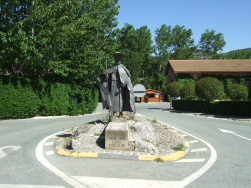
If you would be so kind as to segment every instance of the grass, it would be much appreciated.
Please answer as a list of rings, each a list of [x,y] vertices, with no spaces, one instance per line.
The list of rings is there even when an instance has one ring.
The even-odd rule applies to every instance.
[[[175,147],[173,147],[173,150],[180,151],[182,151],[184,149],[184,145],[182,144],[179,145]]]
[[[153,123],[157,123],[158,122],[156,118],[154,117],[152,120]]]
[[[163,163],[164,161],[162,158],[158,157],[155,159],[153,160],[156,161],[158,164],[159,162]]]

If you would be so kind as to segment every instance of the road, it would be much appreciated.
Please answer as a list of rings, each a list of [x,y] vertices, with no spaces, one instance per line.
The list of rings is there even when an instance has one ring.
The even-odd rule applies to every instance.
[[[251,121],[236,121],[221,119],[201,117],[169,110],[169,103],[143,103],[136,105],[137,113],[156,119],[167,124],[173,128],[178,130],[179,134],[186,134],[186,138],[191,142],[191,151],[183,159],[188,161],[160,163],[145,161],[121,160],[111,159],[71,158],[59,156],[53,153],[55,147],[51,144],[57,139],[53,137],[48,138],[42,147],[43,151],[43,156],[53,167],[67,176],[67,178],[63,179],[42,164],[38,159],[36,153],[39,143],[47,137],[58,132],[75,127],[102,117],[106,115],[108,111],[97,109],[102,113],[90,115],[70,117],[35,118],[22,120],[0,120],[0,188],[5,187],[28,187],[44,188],[75,187],[68,183],[66,179],[74,181],[85,187],[122,187],[117,185],[119,182],[125,185],[133,184],[135,188],[147,182],[149,187],[176,187],[185,180],[189,179],[189,183],[186,187],[192,188],[205,187],[250,187],[251,183],[251,162],[250,158],[251,138]],[[205,169],[203,173],[199,173],[201,169]],[[215,150],[217,155],[212,155]],[[210,159],[215,157],[215,161]]]

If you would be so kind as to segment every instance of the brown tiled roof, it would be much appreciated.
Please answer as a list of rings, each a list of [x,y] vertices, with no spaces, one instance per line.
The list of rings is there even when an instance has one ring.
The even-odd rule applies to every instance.
[[[150,89],[146,89],[146,93],[150,94],[151,93],[163,93],[161,91]]]
[[[180,73],[185,72],[183,73],[190,72],[251,72],[251,59],[247,59],[249,60],[169,60],[169,63],[167,67],[166,73],[166,75],[171,67],[172,67],[175,73]]]

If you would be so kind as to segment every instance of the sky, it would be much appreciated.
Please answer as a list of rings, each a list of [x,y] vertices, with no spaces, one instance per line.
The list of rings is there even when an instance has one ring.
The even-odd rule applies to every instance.
[[[155,34],[155,30],[164,24],[174,26],[178,25],[183,26],[187,29],[192,29],[193,33],[192,37],[197,45],[202,35],[207,29],[216,31],[216,33],[222,33],[226,42],[226,44],[222,52],[227,52],[239,49],[251,48],[251,0],[119,0],[120,9],[117,18],[118,23],[118,28],[124,27],[126,22],[132,25],[137,29],[143,26],[147,25],[152,34],[152,39],[154,42]]]

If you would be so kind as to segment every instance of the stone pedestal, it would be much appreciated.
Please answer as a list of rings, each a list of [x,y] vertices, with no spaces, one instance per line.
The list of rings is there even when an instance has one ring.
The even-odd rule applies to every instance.
[[[116,149],[123,150],[128,149],[128,123],[126,122],[110,122],[106,128],[105,133],[105,149]]]

